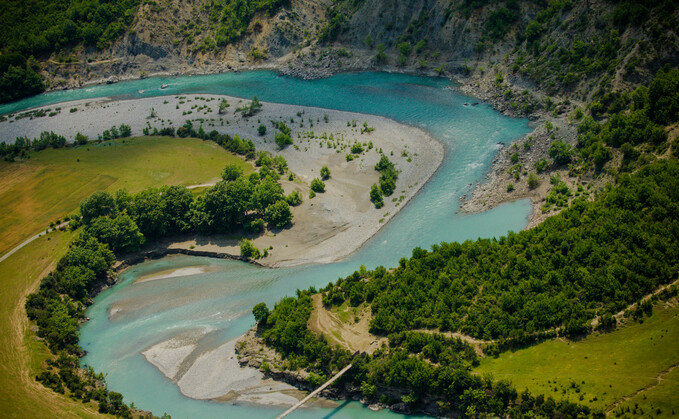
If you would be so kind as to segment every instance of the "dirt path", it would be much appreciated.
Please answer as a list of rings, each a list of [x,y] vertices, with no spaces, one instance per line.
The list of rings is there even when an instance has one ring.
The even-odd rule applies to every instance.
[[[358,318],[358,321],[342,321],[338,314],[328,310],[323,306],[320,294],[316,294],[312,297],[313,303],[313,310],[308,323],[309,329],[318,334],[323,334],[331,341],[336,343],[352,352],[358,351],[370,354],[380,347],[383,343],[387,344],[387,338],[374,335],[369,332],[369,323],[372,316],[370,307],[366,305],[362,305],[358,309],[354,319]]]
[[[672,372],[675,368],[679,367],[679,362],[670,367],[658,373],[655,378],[656,382],[642,388],[627,396],[622,397],[606,408],[606,414],[607,416],[611,414],[613,410],[621,404],[640,394],[644,392],[652,389],[660,385],[663,380],[663,377]]]
[[[52,232],[62,227],[66,227],[69,223],[68,221],[58,225],[53,228],[48,228],[44,230],[47,232],[42,232],[31,237],[10,250],[2,256],[0,258],[0,263],[6,259],[19,250],[29,244],[43,235],[47,233]]]
[[[19,250],[32,242],[37,239],[44,234],[52,232],[62,227],[65,227],[70,223],[67,221],[58,225],[53,228],[48,228],[43,232],[37,234],[27,239],[15,247],[11,249],[6,253],[0,257],[0,263],[6,259]],[[213,186],[217,183],[218,179],[216,179],[209,182],[201,184],[187,186],[187,189],[195,189],[205,187],[209,187]]]

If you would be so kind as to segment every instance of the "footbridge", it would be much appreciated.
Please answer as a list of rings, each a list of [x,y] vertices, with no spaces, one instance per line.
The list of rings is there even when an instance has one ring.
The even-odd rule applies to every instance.
[[[281,419],[288,415],[308,401],[308,400],[317,395],[326,388],[339,378],[351,368],[353,364],[349,364],[325,383],[319,387],[296,404],[279,416],[278,415],[277,419]]]

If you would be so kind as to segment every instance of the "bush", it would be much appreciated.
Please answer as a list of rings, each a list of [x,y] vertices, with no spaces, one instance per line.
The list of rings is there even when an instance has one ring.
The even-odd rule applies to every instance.
[[[540,185],[540,180],[538,176],[534,173],[530,173],[527,180],[528,186],[531,190],[536,188]]]
[[[78,132],[75,137],[74,140],[75,144],[78,145],[85,145],[88,141],[88,137]]]
[[[312,191],[320,193],[325,191],[325,183],[321,180],[317,178],[314,178],[311,182],[310,186]]]
[[[297,206],[301,204],[302,202],[302,196],[300,192],[296,190],[295,190],[289,194],[285,199],[287,203],[291,206]]]
[[[243,174],[243,169],[240,167],[236,165],[227,165],[224,169],[221,176],[223,180],[228,181],[233,181],[242,176]]]
[[[293,144],[293,141],[290,135],[286,133],[282,132],[278,132],[275,136],[275,142],[279,149],[282,149],[289,145]]]
[[[554,161],[557,165],[564,165],[571,162],[572,157],[574,152],[572,147],[568,144],[560,140],[556,140],[550,145],[549,154]]]
[[[320,171],[321,178],[322,180],[326,180],[330,178],[330,171],[328,167],[327,166],[323,166]]]
[[[372,202],[373,202],[376,208],[381,208],[384,204],[382,190],[378,186],[377,184],[373,184],[370,191],[370,198]]]
[[[537,173],[541,173],[546,170],[551,166],[551,164],[548,160],[543,158],[544,159],[538,160],[535,164],[535,166]]]
[[[265,221],[262,219],[258,218],[251,221],[247,224],[246,229],[248,231],[252,233],[260,233],[264,231],[265,227]]]
[[[253,307],[252,311],[255,319],[257,323],[264,322],[266,322],[266,320],[269,314],[269,310],[265,303],[261,302]]]
[[[130,126],[125,124],[121,124],[119,127],[119,133],[121,138],[126,138],[130,137],[132,132]]]
[[[258,132],[259,136],[264,136],[266,134],[267,130],[266,126],[262,124],[258,126]]]
[[[240,249],[240,253],[242,257],[252,259],[259,259],[261,256],[260,250],[254,246],[253,242],[247,239],[241,239],[239,243]]]

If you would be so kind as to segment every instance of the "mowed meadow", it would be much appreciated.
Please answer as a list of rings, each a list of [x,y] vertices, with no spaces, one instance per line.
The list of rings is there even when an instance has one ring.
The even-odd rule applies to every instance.
[[[0,256],[26,239],[42,231],[53,221],[66,217],[77,208],[81,200],[98,190],[107,190],[112,192],[124,188],[133,193],[150,186],[175,185],[194,185],[216,180],[226,164],[240,164],[246,171],[251,170],[251,165],[212,142],[195,139],[181,139],[165,137],[135,137],[70,148],[45,150],[31,153],[30,159],[20,162],[0,162],[0,205],[3,209],[0,219]]]
[[[509,379],[519,392],[528,389],[533,395],[544,394],[558,400],[563,398],[611,412],[613,417],[624,408],[626,417],[646,415],[669,417],[676,417],[679,411],[679,368],[675,368],[679,363],[679,307],[675,302],[671,304],[660,303],[655,306],[652,315],[641,322],[634,321],[609,333],[594,334],[577,341],[559,339],[547,341],[529,348],[504,352],[497,358],[489,357],[482,359],[481,364],[475,371],[480,374],[491,374],[497,379]]]
[[[133,193],[148,187],[167,185],[191,185],[207,183],[219,178],[225,164],[237,164],[250,172],[253,167],[241,158],[231,154],[214,143],[200,140],[154,137],[137,137],[56,150],[52,149],[31,153],[31,158],[22,162],[0,163],[0,205],[4,210],[0,216],[0,253],[4,253],[22,241],[44,230],[53,221],[64,218],[77,209],[81,200],[97,190],[113,191],[124,188]],[[44,342],[34,340],[24,308],[26,295],[37,288],[40,280],[55,267],[57,262],[65,253],[74,234],[68,231],[56,231],[40,237],[0,263],[0,294],[4,300],[0,312],[0,334],[4,340],[0,350],[0,411],[4,417],[86,417],[99,416],[96,405],[79,403],[46,388],[33,379],[49,354]]]

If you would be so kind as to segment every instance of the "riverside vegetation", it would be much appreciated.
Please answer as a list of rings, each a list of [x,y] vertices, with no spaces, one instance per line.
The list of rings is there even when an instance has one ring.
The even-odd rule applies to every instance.
[[[46,369],[37,375],[37,380],[56,392],[69,394],[72,398],[98,402],[99,412],[130,418],[133,411],[122,402],[122,394],[106,391],[104,376],[89,369],[80,369],[79,358],[84,354],[78,345],[78,330],[85,317],[85,307],[93,302],[91,298],[108,282],[111,275],[109,268],[117,254],[138,251],[147,241],[170,235],[192,232],[205,234],[232,232],[242,230],[255,234],[263,232],[267,222],[271,228],[284,228],[293,220],[288,203],[299,204],[299,194],[286,197],[277,179],[288,170],[285,159],[260,152],[255,163],[260,169],[246,177],[240,165],[227,165],[222,172],[222,180],[196,197],[184,186],[165,186],[158,188],[147,188],[133,195],[120,189],[113,196],[107,192],[96,192],[80,203],[80,213],[70,217],[70,228],[75,231],[82,226],[82,232],[71,244],[54,271],[41,280],[39,292],[27,296],[26,307],[27,316],[38,324],[38,335],[44,339],[55,358],[48,359]],[[226,148],[250,155],[256,155],[252,142],[242,142],[227,135],[212,135],[214,141]],[[248,252],[244,257],[260,257],[259,249],[245,246]]]

